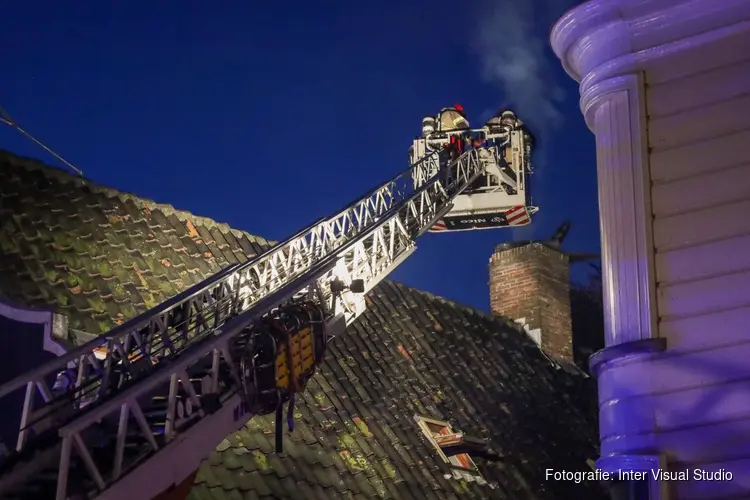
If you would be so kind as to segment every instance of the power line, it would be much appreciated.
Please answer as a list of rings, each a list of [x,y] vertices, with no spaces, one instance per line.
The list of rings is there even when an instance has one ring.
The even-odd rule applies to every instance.
[[[26,137],[63,163],[68,167],[76,172],[79,176],[83,177],[83,171],[76,167],[32,135],[22,128],[15,122],[4,108],[0,105],[0,122],[17,130]]]

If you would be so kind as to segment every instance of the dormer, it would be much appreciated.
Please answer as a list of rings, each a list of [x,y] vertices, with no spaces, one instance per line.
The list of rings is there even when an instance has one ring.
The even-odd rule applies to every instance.
[[[492,461],[500,460],[501,456],[490,449],[486,440],[475,438],[453,429],[450,423],[415,414],[414,418],[426,438],[433,446],[441,458],[450,465],[451,473],[445,475],[446,479],[452,478],[475,481],[479,484],[488,484],[477,467],[472,457]]]

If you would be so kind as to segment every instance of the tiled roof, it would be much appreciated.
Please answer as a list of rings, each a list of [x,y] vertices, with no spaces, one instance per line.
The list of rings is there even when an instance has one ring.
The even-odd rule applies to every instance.
[[[41,307],[52,306],[68,316],[71,328],[93,334],[101,333],[126,319],[146,310],[231,263],[245,260],[259,253],[268,245],[267,241],[208,219],[98,185],[31,159],[21,158],[0,149],[0,299]]]
[[[299,408],[300,426],[285,440],[285,453],[279,458],[273,454],[273,416],[252,419],[246,429],[224,441],[199,473],[191,499],[229,499],[236,489],[246,492],[245,498],[254,498],[249,491],[281,498],[294,498],[293,491],[305,491],[303,498],[349,498],[347,494],[387,498],[442,499],[465,494],[477,498],[527,497],[533,493],[539,498],[595,498],[594,494],[571,483],[544,482],[545,468],[584,467],[586,458],[595,458],[594,443],[596,424],[575,406],[591,409],[585,380],[564,370],[555,370],[530,339],[500,319],[490,317],[435,296],[387,281],[370,294],[368,311],[342,336],[333,341],[325,364],[311,382]],[[498,483],[497,489],[442,477],[449,471],[419,431],[413,419],[414,414],[450,421],[468,435],[491,439],[494,450],[505,457],[502,462],[483,466],[485,480]]]
[[[275,454],[273,416],[255,417],[243,429],[224,440],[200,468],[190,498],[194,500],[373,498],[600,498],[602,493],[595,484],[545,481],[545,469],[586,470],[585,460],[596,456],[596,411],[593,382],[571,367],[553,366],[533,342],[512,323],[387,280],[368,294],[368,310],[341,336],[331,341],[326,360],[297,405],[297,428],[285,436],[284,453]],[[227,264],[246,259],[260,251],[267,241],[187,213],[98,186],[36,162],[0,152],[0,298],[28,305],[47,305],[68,315],[71,327],[95,334],[171,296]],[[422,434],[414,420],[414,414],[449,421],[453,427],[475,437],[489,439],[493,450],[504,457],[493,463],[476,460],[487,484],[444,477],[451,472]]]

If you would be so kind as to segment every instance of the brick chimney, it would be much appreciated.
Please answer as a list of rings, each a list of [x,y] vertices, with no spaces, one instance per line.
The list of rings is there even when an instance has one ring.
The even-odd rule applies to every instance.
[[[573,361],[569,263],[568,256],[541,243],[534,242],[519,244],[506,243],[497,246],[489,262],[490,312],[528,325],[528,332],[547,354],[560,360]]]

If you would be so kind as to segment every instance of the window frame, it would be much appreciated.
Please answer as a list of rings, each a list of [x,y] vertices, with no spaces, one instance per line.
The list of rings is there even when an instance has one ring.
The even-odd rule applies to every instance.
[[[435,449],[443,460],[454,469],[472,474],[481,475],[480,471],[469,453],[464,453],[449,457],[443,451],[440,445],[434,437],[429,425],[437,426],[447,430],[446,436],[463,436],[461,432],[456,432],[448,422],[430,418],[419,415],[414,415],[415,420],[425,436]],[[465,458],[471,466],[467,467],[460,464],[461,460],[459,457]]]

